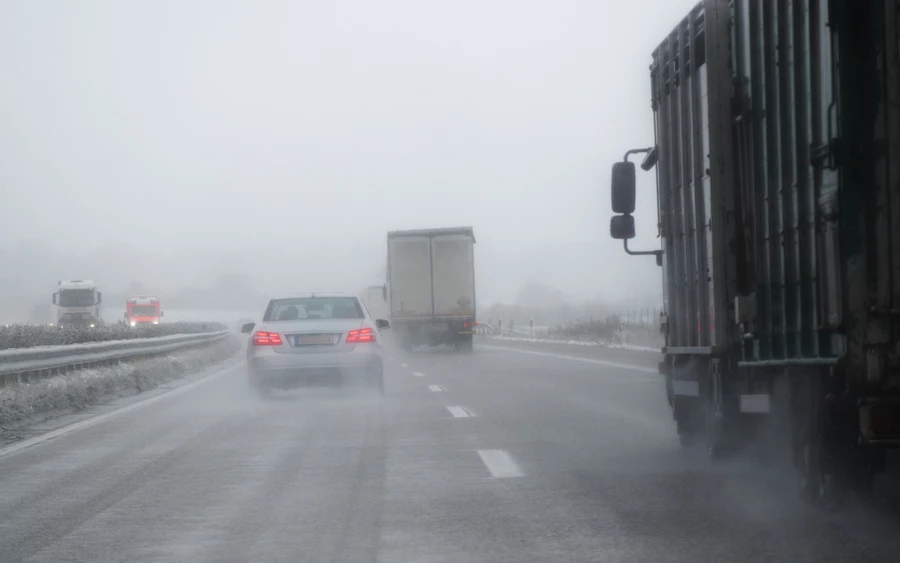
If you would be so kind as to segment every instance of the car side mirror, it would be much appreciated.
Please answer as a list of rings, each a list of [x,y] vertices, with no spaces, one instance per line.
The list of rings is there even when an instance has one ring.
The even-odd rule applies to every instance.
[[[255,323],[254,322],[250,322],[243,325],[242,325],[241,329],[241,333],[245,333],[249,334],[253,329],[255,327]]]
[[[631,239],[635,237],[635,226],[634,217],[631,215],[614,215],[610,221],[610,236],[614,239],[622,240],[623,239]]]
[[[633,163],[625,161],[614,163],[612,169],[611,192],[611,201],[613,213],[631,215],[635,209],[635,167]]]
[[[375,323],[377,328],[380,330],[382,329],[386,329],[390,328],[390,324],[387,320],[381,319],[376,319]]]

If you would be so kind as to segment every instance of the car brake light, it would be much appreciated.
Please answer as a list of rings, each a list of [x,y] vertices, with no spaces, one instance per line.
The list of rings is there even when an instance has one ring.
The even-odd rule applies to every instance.
[[[351,343],[374,342],[375,340],[375,335],[371,327],[349,331],[345,342]]]
[[[270,346],[268,345],[277,346],[283,344],[281,337],[278,333],[262,331],[258,331],[254,333],[252,343],[256,346]]]

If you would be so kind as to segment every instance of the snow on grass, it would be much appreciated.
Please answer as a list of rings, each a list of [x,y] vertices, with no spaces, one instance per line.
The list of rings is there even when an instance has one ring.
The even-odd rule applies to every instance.
[[[661,347],[652,347],[605,341],[564,340],[558,339],[520,337],[500,336],[493,336],[489,338],[499,340],[536,343],[557,344],[562,344],[582,346],[591,346],[638,351],[660,353]]]
[[[155,388],[168,381],[181,378],[200,369],[230,358],[240,349],[241,345],[239,338],[229,336],[208,346],[173,352],[169,356],[153,358],[129,363],[123,362],[113,366],[83,370],[46,378],[31,383],[23,383],[0,389],[0,427],[7,429],[48,419],[54,416],[80,410],[113,397],[131,395]]]
[[[42,325],[18,325],[0,326],[0,350],[24,348],[49,345],[63,345],[154,337],[182,334],[192,334],[216,332],[228,328],[219,323],[178,322],[132,327],[122,324],[101,325],[95,328],[77,327],[54,327]]]

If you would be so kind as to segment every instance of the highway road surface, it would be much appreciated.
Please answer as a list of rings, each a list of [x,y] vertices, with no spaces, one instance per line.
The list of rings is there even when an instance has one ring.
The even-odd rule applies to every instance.
[[[240,369],[229,369],[194,386],[36,445],[0,455],[0,561],[256,562],[275,561],[344,562],[556,562],[897,561],[900,557],[898,521],[868,508],[832,516],[804,507],[795,497],[792,476],[750,457],[712,466],[705,456],[679,448],[653,353],[572,346],[531,344],[486,340],[469,356],[438,352],[388,353],[386,372],[387,399],[323,390],[281,394],[266,402],[249,395]]]

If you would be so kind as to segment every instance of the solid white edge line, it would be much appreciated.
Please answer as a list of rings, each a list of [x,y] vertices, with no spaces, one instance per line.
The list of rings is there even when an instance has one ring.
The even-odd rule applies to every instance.
[[[425,377],[425,374],[421,372],[413,372],[413,375],[417,377]]]
[[[241,365],[240,361],[221,369],[192,382],[135,402],[109,412],[67,425],[34,437],[23,440],[0,448],[0,459],[21,451],[44,443],[54,439],[89,427],[107,420],[137,409],[148,406],[157,402],[180,395],[211,382]]]
[[[503,450],[478,450],[477,452],[486,467],[494,478],[503,478],[520,477],[524,475],[510,455]]]
[[[438,385],[429,385],[428,388],[433,392],[441,392],[445,390],[440,386]]]
[[[479,345],[480,348],[534,355],[562,359],[608,367],[631,370],[646,373],[659,374],[658,369],[653,369],[642,366],[607,361],[568,355],[543,352],[513,348],[484,345]]]
[[[455,418],[468,418],[472,416],[470,413],[463,408],[459,406],[447,406],[446,408],[451,414]]]

